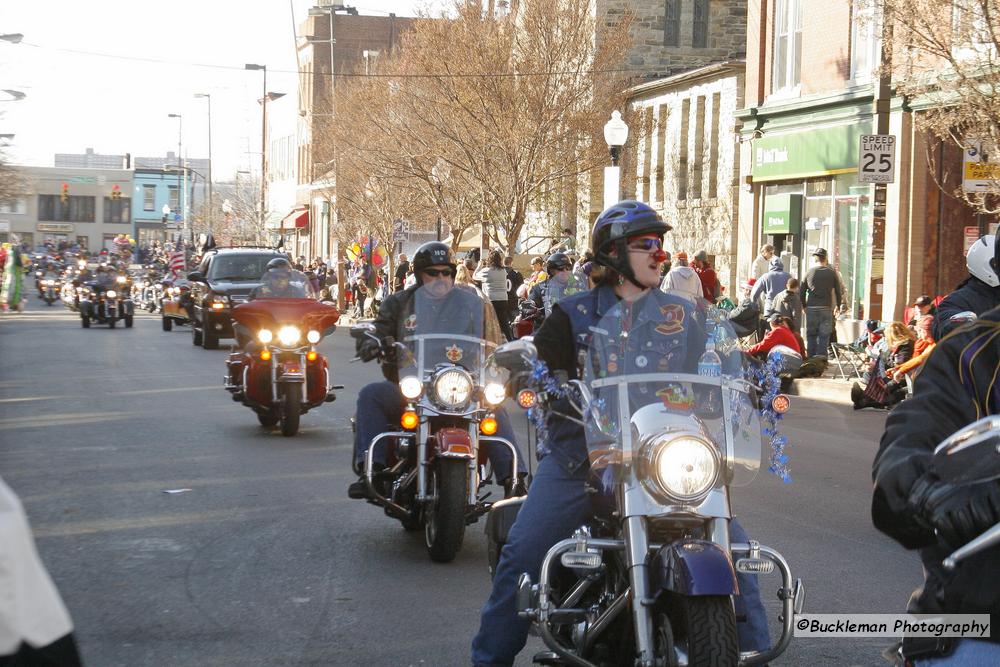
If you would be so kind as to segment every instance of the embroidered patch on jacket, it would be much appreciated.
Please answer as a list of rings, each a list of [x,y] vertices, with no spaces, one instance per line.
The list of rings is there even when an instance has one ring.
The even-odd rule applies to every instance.
[[[655,327],[658,334],[665,335],[672,335],[682,331],[685,316],[683,307],[676,304],[671,304],[660,307],[660,313],[664,321]]]

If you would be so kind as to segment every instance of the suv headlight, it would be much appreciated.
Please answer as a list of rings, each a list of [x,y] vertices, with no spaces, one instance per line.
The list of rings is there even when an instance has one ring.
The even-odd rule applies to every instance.
[[[257,335],[258,340],[263,344],[268,344],[272,341],[273,337],[273,333],[268,329],[261,329]]]
[[[498,382],[489,382],[485,385],[484,392],[484,396],[487,402],[491,405],[498,405],[503,402],[506,397],[506,393],[504,385]]]
[[[720,465],[717,449],[707,441],[690,434],[668,435],[658,436],[647,448],[645,459],[648,480],[644,480],[656,493],[686,502],[695,500],[707,493],[714,485],[718,477]]]
[[[294,326],[285,326],[278,330],[278,337],[279,341],[282,345],[287,347],[298,343],[301,336],[300,330]]]
[[[446,407],[457,408],[467,403],[471,394],[473,387],[472,379],[467,372],[459,368],[452,368],[441,372],[434,381],[434,389],[437,400]]]
[[[400,390],[404,397],[410,400],[418,398],[421,394],[423,390],[423,385],[420,379],[412,375],[401,378],[399,382]]]

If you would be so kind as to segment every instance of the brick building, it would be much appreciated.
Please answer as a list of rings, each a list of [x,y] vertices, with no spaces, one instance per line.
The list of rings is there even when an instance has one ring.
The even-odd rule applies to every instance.
[[[416,19],[396,16],[363,16],[354,8],[331,2],[321,2],[310,10],[307,19],[298,27],[297,54],[300,77],[298,96],[299,127],[297,133],[297,211],[302,207],[308,210],[307,232],[296,231],[299,247],[308,248],[307,255],[329,257],[336,255],[331,233],[336,217],[335,184],[335,176],[330,172],[332,156],[325,153],[321,138],[324,134],[324,128],[335,122],[337,113],[331,94],[336,86],[336,75],[356,75],[376,66],[378,58],[390,54],[399,43],[402,33],[410,27]],[[286,218],[294,224],[303,224],[301,214],[291,210]]]

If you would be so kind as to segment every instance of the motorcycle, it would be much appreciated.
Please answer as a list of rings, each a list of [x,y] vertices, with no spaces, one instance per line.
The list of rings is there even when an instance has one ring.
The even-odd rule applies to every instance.
[[[126,328],[133,327],[134,306],[129,294],[128,280],[123,276],[118,276],[113,284],[99,281],[90,282],[81,290],[78,307],[81,314],[81,324],[83,328],[89,328],[92,321],[103,324],[107,324],[109,328],[115,328],[118,321],[123,321]]]
[[[519,578],[516,600],[519,616],[530,619],[550,651],[535,657],[536,663],[575,665],[707,666],[763,664],[784,652],[792,637],[793,615],[801,610],[805,590],[778,551],[755,542],[730,543],[730,488],[750,483],[757,474],[761,456],[760,388],[744,378],[734,340],[717,330],[708,339],[698,374],[667,372],[672,335],[682,331],[678,319],[685,312],[675,304],[643,309],[631,330],[623,330],[621,302],[594,327],[585,357],[582,379],[560,382],[551,377],[542,392],[531,386],[540,371],[536,348],[530,341],[514,341],[499,347],[493,362],[511,371],[514,387],[526,385],[517,395],[520,406],[545,405],[584,427],[588,449],[593,519],[547,551],[536,582],[526,572]],[[767,574],[779,569],[782,631],[776,646],[764,652],[739,652],[733,596],[738,592],[736,573]],[[492,570],[520,505],[520,501],[506,501],[486,520]],[[774,410],[787,409],[788,400],[771,386]],[[714,347],[730,350],[720,358]],[[723,357],[736,367],[723,367]]]
[[[470,288],[455,285],[445,296],[432,294],[425,285],[414,292],[412,312],[401,322],[397,338],[379,340],[371,323],[354,325],[350,334],[357,339],[370,338],[383,345],[383,355],[395,359],[399,374],[399,388],[406,403],[399,430],[379,434],[369,445],[362,470],[370,493],[370,502],[383,508],[387,515],[400,521],[407,531],[424,530],[425,546],[432,561],[452,562],[462,545],[466,525],[476,522],[491,506],[480,493],[489,477],[484,443],[493,443],[511,450],[514,470],[518,469],[517,449],[509,440],[496,436],[498,425],[493,411],[506,399],[503,383],[484,364],[493,344],[484,340],[484,301]],[[386,468],[376,473],[373,460],[377,446],[385,448]]]
[[[329,370],[326,358],[315,347],[324,336],[332,332],[340,314],[335,307],[305,298],[265,298],[242,304],[233,309],[232,317],[237,326],[238,341],[245,342],[242,350],[231,352],[227,361],[227,373],[223,383],[236,402],[240,402],[255,412],[261,425],[270,428],[280,423],[282,435],[291,437],[298,432],[301,414],[335,399],[334,390],[343,386],[330,386]]]
[[[61,286],[59,282],[52,275],[47,275],[42,278],[41,283],[43,292],[42,297],[48,306],[52,306],[55,301],[60,298]]]

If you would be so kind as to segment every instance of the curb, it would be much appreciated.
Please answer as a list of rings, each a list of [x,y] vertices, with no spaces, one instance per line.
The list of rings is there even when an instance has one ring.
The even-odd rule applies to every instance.
[[[836,403],[846,405],[853,405],[851,398],[851,382],[839,379],[813,378],[800,378],[794,380],[789,394],[793,396]]]

